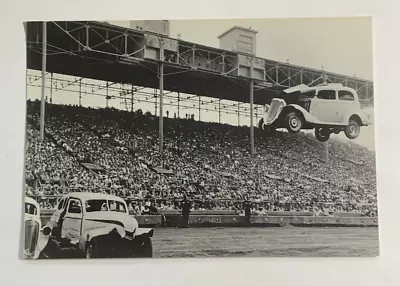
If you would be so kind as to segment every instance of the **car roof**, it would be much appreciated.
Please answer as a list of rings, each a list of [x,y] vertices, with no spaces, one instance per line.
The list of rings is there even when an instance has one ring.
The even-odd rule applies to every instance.
[[[329,84],[324,84],[310,87],[304,84],[302,84],[285,89],[284,92],[288,94],[292,93],[297,92],[305,93],[306,92],[319,90],[328,88],[344,90],[353,91],[355,92],[355,90],[351,88],[341,85],[343,84],[337,83],[327,83]]]
[[[328,84],[320,85],[313,87],[309,88],[312,89],[317,90],[329,88],[343,90],[349,90],[354,91],[354,89],[341,85],[343,84],[337,83],[332,83]]]
[[[39,207],[39,205],[37,201],[30,197],[26,196],[25,197],[25,203],[29,203],[35,205],[38,209]]]
[[[93,199],[97,199],[112,200],[124,202],[125,201],[121,198],[120,197],[108,194],[99,193],[85,192],[74,192],[66,195],[65,197],[74,197],[82,200],[85,201]]]

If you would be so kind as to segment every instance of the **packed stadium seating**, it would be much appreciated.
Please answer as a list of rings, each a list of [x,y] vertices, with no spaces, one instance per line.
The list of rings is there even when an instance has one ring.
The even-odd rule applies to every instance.
[[[222,124],[201,122],[190,119],[164,118],[164,136],[165,150],[161,155],[158,150],[158,118],[148,113],[144,115],[140,110],[130,112],[113,109],[96,109],[74,106],[47,104],[45,122],[45,139],[43,143],[39,142],[39,122],[40,102],[27,101],[26,194],[38,198],[42,207],[49,209],[54,208],[57,197],[66,192],[78,191],[106,192],[126,198],[131,209],[140,213],[146,203],[163,210],[179,209],[179,202],[185,194],[191,201],[193,210],[241,210],[243,200],[253,201],[253,213],[262,215],[269,211],[311,211],[328,213],[341,212],[362,212],[374,217],[377,213],[375,162],[375,153],[355,144],[331,140],[329,144],[330,156],[329,163],[324,162],[324,145],[306,133],[292,134],[284,132],[266,133],[255,129],[255,157],[249,155],[249,128]]]

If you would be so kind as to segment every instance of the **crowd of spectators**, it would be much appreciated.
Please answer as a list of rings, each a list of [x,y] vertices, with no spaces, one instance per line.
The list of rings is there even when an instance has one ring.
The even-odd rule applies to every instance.
[[[241,201],[248,200],[253,201],[253,213],[262,214],[267,211],[363,212],[376,216],[377,210],[374,153],[358,145],[331,140],[329,144],[330,158],[328,163],[324,162],[324,146],[309,135],[300,133],[295,135],[284,132],[266,134],[256,128],[255,133],[255,157],[249,155],[249,128],[213,123],[200,122],[193,119],[164,118],[164,151],[160,153],[158,147],[158,118],[148,113],[144,115],[140,110],[130,112],[113,109],[96,109],[73,106],[47,104],[45,121],[45,140],[40,144],[38,131],[40,103],[28,101],[26,160],[26,194],[39,197],[43,208],[50,208],[55,205],[56,197],[68,191],[81,191],[104,192],[117,195],[133,202],[129,207],[139,212],[147,202],[162,210],[179,209],[177,202],[186,194],[192,202],[192,210],[241,210]]]

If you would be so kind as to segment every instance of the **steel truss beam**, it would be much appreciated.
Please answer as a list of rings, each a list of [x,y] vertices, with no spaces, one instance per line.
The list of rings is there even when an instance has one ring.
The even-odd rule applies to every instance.
[[[255,86],[257,81],[268,82],[274,87],[286,88],[303,83],[307,85],[316,85],[325,82],[339,83],[356,89],[359,94],[361,101],[368,104],[373,103],[373,83],[369,81],[319,70],[311,69],[261,58],[238,52],[231,52],[186,42],[154,33],[122,28],[110,25],[106,25],[96,22],[48,22],[48,26],[56,27],[67,37],[71,39],[71,43],[68,48],[60,46],[59,42],[48,42],[47,56],[53,56],[63,54],[82,56],[82,52],[89,51],[116,57],[120,60],[131,60],[140,65],[147,61],[145,55],[147,45],[146,36],[156,36],[160,43],[167,40],[177,41],[179,48],[171,53],[176,60],[159,59],[167,65],[187,69],[176,73],[186,72],[192,70],[199,70],[230,77],[234,79],[243,80],[243,76],[237,74],[239,69],[238,56],[241,55],[247,57],[252,61],[258,59],[265,63],[263,69],[265,80],[255,79]],[[28,48],[41,54],[40,46],[41,38],[39,27],[34,38],[27,41]],[[151,71],[157,73],[156,69]]]
[[[63,91],[66,92],[96,96],[101,97],[105,97],[108,95],[98,92],[107,88],[110,99],[118,99],[133,103],[145,103],[154,104],[154,102],[149,99],[156,97],[153,92],[143,91],[146,88],[133,86],[123,87],[122,84],[109,82],[104,84],[100,84],[85,82],[81,78],[70,80],[62,78],[61,75],[53,74],[52,80],[52,84],[46,87],[46,89]],[[177,96],[169,94],[172,92],[165,92],[163,105],[166,106],[179,107],[183,110],[194,109],[199,109],[198,100],[198,96],[194,95],[188,95],[186,98],[181,95],[179,100],[180,104],[178,105]],[[211,112],[218,112],[219,100],[208,98],[201,102],[199,110]],[[237,103],[221,103],[221,113],[229,115],[238,115]],[[38,78],[38,76],[28,72],[28,86],[35,87],[41,87],[41,85],[33,84]],[[240,106],[247,103],[239,103],[240,109],[239,115],[249,118],[249,106]],[[134,98],[131,97],[133,87]],[[255,110],[261,106],[255,106]],[[205,107],[210,104],[209,108]]]

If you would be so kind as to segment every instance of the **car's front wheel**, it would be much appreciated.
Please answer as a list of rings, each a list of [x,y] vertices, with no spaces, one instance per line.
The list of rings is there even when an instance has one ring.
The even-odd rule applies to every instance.
[[[353,119],[350,119],[349,124],[346,126],[345,131],[345,135],[350,139],[355,139],[359,136],[360,132],[360,126],[359,122]]]
[[[100,258],[99,251],[98,239],[94,238],[88,243],[87,243],[85,251],[85,258],[88,259],[96,258]]]
[[[141,239],[140,244],[137,249],[137,252],[135,256],[141,258],[149,258],[153,257],[153,250],[152,241],[150,237],[143,237],[145,238]]]
[[[291,133],[298,133],[301,129],[303,125],[303,121],[302,118],[298,112],[289,112],[285,117],[285,123],[287,130]]]
[[[275,128],[270,125],[266,125],[264,124],[264,120],[262,117],[259,121],[258,127],[262,132],[267,134],[272,133],[275,131]]]
[[[265,119],[261,118],[258,123],[258,128],[261,130],[263,130],[264,120]]]
[[[329,140],[330,136],[330,130],[327,128],[320,127],[316,127],[315,130],[315,136],[317,140],[321,142],[325,142]]]

